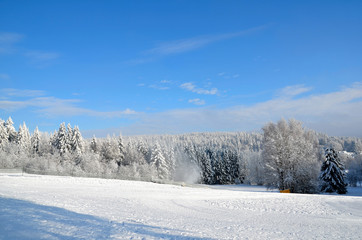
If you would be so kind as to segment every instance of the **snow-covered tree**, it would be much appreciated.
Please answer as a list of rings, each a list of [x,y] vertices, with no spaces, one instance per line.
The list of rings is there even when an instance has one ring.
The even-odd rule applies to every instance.
[[[138,165],[142,165],[147,163],[144,154],[138,150],[138,145],[132,141],[129,141],[125,148],[124,159],[122,163],[125,166],[134,164]]]
[[[98,145],[97,138],[94,136],[93,136],[91,141],[90,144],[90,148],[93,153],[97,153],[98,151]]]
[[[201,179],[202,183],[208,184],[212,184],[213,180],[213,175],[214,175],[210,159],[206,153],[205,150],[200,150],[198,151],[197,152],[197,156],[199,163],[201,171]]]
[[[7,142],[8,144],[9,139],[8,134],[5,123],[1,118],[0,120],[0,150]]]
[[[84,142],[78,126],[75,126],[71,133],[72,133],[70,137],[70,146],[71,152],[76,154],[79,155],[83,153],[84,147]]]
[[[38,127],[36,127],[34,131],[32,136],[31,137],[31,150],[33,154],[38,154],[39,150],[40,142],[40,133],[38,129]]]
[[[29,130],[24,121],[23,125],[20,125],[19,128],[17,135],[16,142],[19,146],[20,147],[20,151],[25,152],[23,153],[28,153],[30,148],[31,143],[30,138]]]
[[[68,136],[67,133],[64,121],[60,126],[58,131],[55,135],[53,141],[53,146],[59,151],[60,155],[63,155],[68,152],[68,143],[69,141],[67,137]]]
[[[165,158],[162,153],[159,144],[155,144],[152,150],[151,163],[149,164],[157,170],[158,178],[161,179],[169,179],[170,175],[169,168],[168,170],[168,165]]]
[[[125,147],[123,141],[122,135],[120,134],[118,138],[118,142],[119,154],[119,159],[116,159],[116,161],[118,165],[119,166],[124,163],[125,153]]]
[[[8,140],[11,142],[16,142],[17,137],[17,133],[13,125],[14,123],[11,117],[9,117],[5,124],[6,132],[7,130]]]
[[[302,126],[301,122],[292,119],[288,122],[283,119],[276,124],[270,123],[263,127],[264,135],[264,148],[262,154],[264,163],[265,177],[265,182],[268,187],[274,187],[280,189],[280,190],[289,189],[293,192],[308,193],[317,191],[318,169],[318,147],[317,140],[313,132],[304,130]]]
[[[119,160],[119,149],[117,141],[114,137],[107,136],[107,137],[102,143],[100,152],[104,161],[107,163],[111,162],[109,161],[113,161],[115,162],[118,158]]]
[[[70,123],[67,124],[65,139],[66,143],[66,146],[67,152],[73,152],[72,146],[73,144],[73,130]]]
[[[342,164],[335,150],[331,148],[327,148],[325,151],[325,160],[322,165],[321,168],[320,178],[321,182],[321,192],[336,192],[339,194],[343,194],[347,193],[347,184],[345,180],[344,166]]]

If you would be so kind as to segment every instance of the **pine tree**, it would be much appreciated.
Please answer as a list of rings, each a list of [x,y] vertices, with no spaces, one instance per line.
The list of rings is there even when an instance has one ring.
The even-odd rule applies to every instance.
[[[13,118],[9,117],[5,124],[5,126],[7,133],[9,142],[16,142],[17,137],[17,133],[13,125],[14,124],[12,119]]]
[[[30,136],[29,131],[24,121],[23,125],[20,125],[19,128],[17,135],[16,142],[18,145],[19,143],[20,151],[22,151],[25,153],[27,153],[29,152],[30,144]]]
[[[97,153],[98,151],[98,145],[96,137],[95,138],[94,134],[90,144],[90,148],[93,153]]]
[[[119,166],[123,164],[124,163],[125,153],[125,147],[123,143],[123,139],[121,133],[118,138],[119,155],[119,159],[116,159],[116,161],[118,165]]]
[[[68,123],[67,126],[65,138],[67,152],[73,152],[73,134],[74,136],[73,130],[70,123]]]
[[[206,184],[210,184],[212,183],[213,175],[212,167],[210,159],[207,155],[205,150],[201,149],[200,148],[197,152],[197,156],[200,168],[201,168],[201,172],[202,180],[201,178],[202,183]]]
[[[83,153],[83,148],[84,144],[83,139],[78,126],[75,126],[73,130],[72,131],[71,139],[70,140],[70,144],[72,153],[79,155]]]
[[[8,133],[6,129],[5,123],[1,118],[0,121],[0,150],[9,140]]]
[[[155,168],[157,171],[159,180],[160,179],[169,179],[170,171],[169,173],[168,165],[165,158],[162,153],[159,144],[156,144],[153,149],[151,159],[151,166]]]
[[[347,185],[345,180],[344,167],[342,163],[341,163],[337,153],[336,152],[333,148],[327,148],[325,151],[325,160],[321,167],[320,180],[322,181],[321,186],[321,192],[336,192],[339,194],[343,194],[347,193]]]
[[[60,155],[63,155],[68,152],[67,142],[67,133],[64,121],[60,126],[58,132],[55,134],[54,139],[53,146],[59,151]]]
[[[31,145],[32,153],[34,154],[38,154],[39,150],[40,140],[40,133],[38,129],[38,127],[36,127],[36,129],[34,131],[33,135],[31,137]]]

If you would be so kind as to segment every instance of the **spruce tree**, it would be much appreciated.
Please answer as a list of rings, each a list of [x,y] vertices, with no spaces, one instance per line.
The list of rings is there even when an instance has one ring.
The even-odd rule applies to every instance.
[[[72,153],[79,155],[83,153],[84,144],[83,139],[78,126],[75,126],[73,130],[72,129],[72,133],[70,141],[70,145]]]
[[[68,152],[67,143],[67,133],[64,121],[60,126],[58,132],[55,134],[54,139],[53,146],[59,151],[60,155],[63,155]]]
[[[33,154],[37,154],[39,152],[40,138],[40,133],[38,129],[38,127],[36,127],[36,129],[34,131],[33,135],[31,137],[31,146],[32,152]]]
[[[5,126],[7,133],[9,142],[16,142],[17,138],[17,133],[13,125],[14,123],[11,117],[9,117],[5,124]]]
[[[124,164],[125,154],[125,147],[123,141],[122,135],[120,134],[118,138],[118,143],[119,153],[119,157],[116,161],[118,165],[119,166],[123,164]]]
[[[325,151],[325,160],[321,167],[320,180],[322,181],[321,186],[321,192],[336,192],[339,194],[343,194],[347,193],[347,185],[345,181],[344,167],[340,161],[340,160],[337,153],[336,152],[333,148],[327,148]]]
[[[94,134],[90,144],[90,148],[93,153],[97,153],[98,151],[98,147],[97,138],[95,136]]]
[[[20,125],[19,128],[16,139],[16,143],[18,144],[20,148],[19,150],[25,153],[27,153],[29,152],[30,144],[30,136],[29,131],[24,121],[23,125]]]
[[[0,149],[7,143],[9,138],[8,135],[6,128],[5,123],[1,118],[0,120]]]
[[[157,170],[158,178],[161,179],[169,179],[170,175],[169,168],[168,170],[168,165],[164,156],[161,151],[161,148],[157,142],[153,147],[151,159],[151,163],[150,163],[152,167]]]

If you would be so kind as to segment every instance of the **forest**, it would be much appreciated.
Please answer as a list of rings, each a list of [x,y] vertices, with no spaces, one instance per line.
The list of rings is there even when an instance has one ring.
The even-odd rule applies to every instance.
[[[343,173],[349,185],[354,186],[360,185],[362,181],[362,139],[354,137],[333,137],[303,128],[301,121],[291,120],[287,121],[283,119],[276,123],[267,123],[260,132],[242,132],[192,133],[176,135],[114,136],[108,136],[104,138],[96,138],[84,139],[77,125],[73,127],[69,124],[61,123],[58,130],[52,133],[42,132],[36,128],[32,134],[24,123],[16,130],[10,116],[6,121],[0,118],[0,168],[21,168],[26,173],[108,178],[148,181],[164,183],[179,182],[210,184],[246,184],[261,185],[282,189],[288,188],[295,192],[318,192],[320,188],[320,170],[325,158],[324,150],[329,147],[336,151],[341,162],[344,166]]]

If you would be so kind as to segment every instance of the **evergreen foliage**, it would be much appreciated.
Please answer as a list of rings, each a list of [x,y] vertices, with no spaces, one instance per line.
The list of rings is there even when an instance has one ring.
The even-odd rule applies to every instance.
[[[159,179],[169,179],[170,173],[168,165],[165,158],[162,153],[159,144],[156,143],[154,147],[153,148],[150,164],[152,168],[156,169],[157,173]]]
[[[33,154],[37,154],[39,153],[40,139],[40,133],[38,129],[38,127],[36,127],[36,129],[34,131],[33,135],[31,137],[31,146],[32,152]]]
[[[60,126],[58,131],[55,135],[52,145],[59,151],[60,155],[63,155],[68,152],[69,146],[68,148],[69,139],[68,141],[69,134],[68,136],[66,129],[64,121]]]
[[[327,148],[325,151],[325,160],[322,165],[321,168],[320,178],[321,182],[321,192],[336,192],[339,194],[347,194],[347,184],[345,178],[344,167],[340,160],[336,151],[332,148]]]

